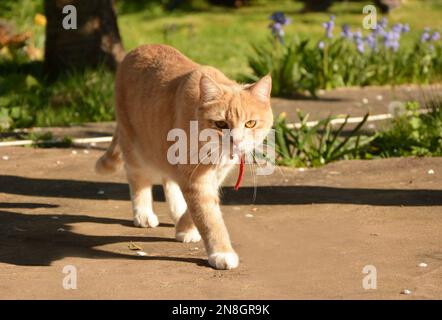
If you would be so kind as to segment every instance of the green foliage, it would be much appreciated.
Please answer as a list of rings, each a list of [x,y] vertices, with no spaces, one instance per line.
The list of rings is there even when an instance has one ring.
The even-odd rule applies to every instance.
[[[275,122],[277,163],[281,165],[299,167],[314,167],[323,165],[333,161],[344,159],[367,159],[412,156],[442,156],[442,100],[430,100],[425,109],[421,109],[418,102],[408,102],[405,106],[403,113],[396,116],[386,129],[380,131],[371,136],[362,135],[361,130],[367,119],[368,113],[353,129],[346,132],[347,118],[337,127],[333,127],[333,119],[329,117],[312,125],[307,122],[309,116],[298,112],[300,123],[294,127],[289,126],[284,115],[280,115]]]
[[[94,71],[90,70],[83,73],[69,73],[61,77],[55,83],[48,83],[41,75],[41,66],[34,64],[24,64],[19,67],[15,65],[11,68],[4,64],[4,72],[0,72],[0,131],[4,131],[19,128],[35,126],[51,126],[64,125],[92,121],[108,121],[113,119],[113,74],[102,67]]]
[[[55,138],[50,130],[43,132],[32,132],[27,135],[26,140],[32,140],[33,142],[32,146],[40,148],[67,148],[72,146],[73,142],[72,138],[67,136],[60,138]]]
[[[418,102],[410,102],[406,104],[405,112],[393,119],[389,127],[385,130],[380,132],[370,145],[366,152],[370,155],[381,157],[416,156],[442,156],[442,101],[433,101],[428,104],[427,109],[422,109],[427,112],[422,113]]]
[[[313,125],[309,125],[308,121],[308,116],[298,111],[298,116],[300,120],[299,126],[289,127],[283,114],[278,117],[275,123],[275,127],[276,135],[275,139],[277,156],[277,163],[281,165],[301,167],[320,166],[333,161],[344,159],[357,158],[360,153],[362,148],[368,145],[373,138],[361,135],[360,131],[369,116],[366,114],[362,121],[351,130],[344,135],[343,134],[345,127],[346,129],[348,117],[334,130],[331,116],[320,121]]]
[[[43,9],[44,1],[28,0],[2,0],[0,3],[0,18],[14,21],[14,23],[19,30],[20,31],[24,31],[23,28],[28,28],[28,26],[32,25],[35,14],[38,12],[42,13]]]
[[[289,96],[307,90],[312,94],[315,94],[316,86],[309,77],[310,74],[303,64],[306,59],[305,54],[307,52],[306,47],[308,40],[299,41],[299,38],[295,38],[294,41],[287,45],[283,45],[274,39],[271,39],[267,45],[259,46],[253,46],[255,54],[249,58],[249,67],[255,72],[253,76],[244,76],[246,81],[254,81],[270,73],[272,77],[272,95],[277,96]]]
[[[308,92],[314,97],[318,89],[329,89],[346,86],[393,85],[408,83],[426,84],[442,80],[442,47],[439,42],[435,45],[422,44],[417,37],[413,46],[409,47],[401,47],[396,53],[390,49],[381,47],[376,51],[367,49],[364,53],[359,52],[354,44],[345,38],[324,39],[321,43],[321,49],[316,45],[312,45],[309,40],[300,40],[296,36],[292,41],[284,45],[272,40],[252,47],[254,52],[249,58],[249,65],[253,72],[252,76],[246,76],[247,79],[255,79],[269,73],[273,76],[273,87],[272,94],[276,96],[291,96]]]

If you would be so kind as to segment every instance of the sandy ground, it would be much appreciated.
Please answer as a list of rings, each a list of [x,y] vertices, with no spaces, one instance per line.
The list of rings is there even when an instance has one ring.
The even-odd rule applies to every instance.
[[[294,169],[277,169],[272,176],[258,177],[255,202],[252,179],[248,176],[243,187],[236,193],[232,187],[235,177],[231,177],[223,189],[223,210],[233,243],[240,256],[240,268],[230,271],[218,271],[208,267],[202,243],[184,244],[176,242],[161,187],[155,187],[155,210],[162,224],[153,230],[132,227],[128,189],[123,172],[110,177],[97,176],[93,171],[94,162],[101,151],[62,149],[0,148],[0,298],[5,299],[176,299],[290,299],[294,298],[357,299],[442,299],[442,158],[377,160],[369,161],[342,161],[321,168],[302,171]],[[64,290],[62,284],[65,265],[73,265],[77,271],[77,290]],[[362,283],[365,275],[362,271],[366,265],[375,266],[377,275],[377,289],[364,290]],[[147,253],[143,258],[127,247],[133,241]],[[400,294],[403,289],[411,290],[411,295]],[[426,269],[417,265],[423,262],[428,263]],[[435,174],[427,174],[431,168]]]

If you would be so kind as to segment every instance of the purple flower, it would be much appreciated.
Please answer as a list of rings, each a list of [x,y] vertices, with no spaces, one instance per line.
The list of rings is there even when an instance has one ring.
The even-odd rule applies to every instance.
[[[357,41],[356,39],[356,45],[358,52],[362,54],[363,53],[365,52],[365,45],[363,40],[362,39],[358,39]]]
[[[356,31],[354,34],[354,38],[355,40],[362,39],[362,34],[360,30]]]
[[[351,40],[353,36],[353,33],[352,33],[349,25],[348,24],[344,24],[342,27],[342,29],[341,36],[347,39]]]
[[[367,44],[370,49],[375,50],[377,47],[377,40],[376,36],[372,33],[368,35],[367,34],[366,40]]]
[[[410,27],[408,23],[407,23],[403,25],[402,28],[401,32],[403,33],[407,33],[410,32]]]
[[[356,46],[357,49],[359,53],[364,53],[365,51],[365,45],[364,43],[362,34],[360,30],[359,30],[355,32],[353,36]]]
[[[403,29],[403,25],[399,23],[398,24],[394,24],[391,29],[394,33],[401,33]]]
[[[386,30],[388,26],[388,19],[384,17],[379,23],[377,23],[375,28],[373,32],[375,36],[376,35],[385,36]]]
[[[278,23],[282,25],[287,25],[292,21],[288,18],[287,18],[283,12],[275,12],[268,18],[271,20],[275,23]]]
[[[325,30],[325,34],[327,38],[332,38],[333,36],[333,29],[335,25],[334,19],[335,21],[335,17],[333,14],[331,17],[330,15],[330,20],[327,22],[325,22],[321,25],[323,26]]]
[[[380,22],[379,25],[381,28],[386,29],[388,25],[388,19],[385,17],[383,17]]]
[[[285,32],[282,25],[280,23],[274,22],[276,23],[273,23],[269,26],[271,30],[273,36],[277,39],[282,43],[284,42],[283,38],[285,34]]]
[[[421,41],[422,43],[429,42],[434,42],[439,40],[440,38],[440,33],[437,31],[431,32],[430,28],[426,27],[428,28],[425,28],[421,35]]]
[[[431,37],[430,33],[430,29],[429,28],[425,28],[422,34],[421,35],[421,42],[423,43],[429,41]]]
[[[323,50],[325,46],[325,45],[324,41],[320,41],[318,44],[318,48],[321,50]]]
[[[385,48],[390,49],[391,49],[396,52],[399,48],[400,44],[399,45],[400,34],[397,34],[399,33],[392,31],[388,31],[384,36],[384,44]]]
[[[291,22],[291,20],[285,16],[283,12],[275,12],[268,18],[272,21],[269,27],[271,30],[272,34],[280,43],[284,43],[284,39],[283,38],[285,34],[283,27]]]

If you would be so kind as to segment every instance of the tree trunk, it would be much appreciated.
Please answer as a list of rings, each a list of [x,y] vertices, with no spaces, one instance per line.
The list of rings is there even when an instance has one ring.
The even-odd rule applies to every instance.
[[[388,13],[393,9],[401,5],[401,0],[374,0],[375,4],[380,8],[382,13]]]
[[[71,69],[83,69],[87,67],[95,67],[103,63],[114,70],[124,56],[124,51],[119,32],[113,0],[45,0],[45,12],[47,19],[45,51],[45,71],[51,79],[64,71]],[[68,15],[63,13],[63,7],[67,5],[72,5],[76,8],[77,14],[77,29],[65,29],[63,26],[63,19]]]
[[[334,0],[304,0],[304,7],[301,12],[318,12],[327,11],[332,4]]]
[[[250,1],[248,0],[209,0],[210,3],[216,5],[226,6],[230,7],[234,7],[238,8],[245,5]]]

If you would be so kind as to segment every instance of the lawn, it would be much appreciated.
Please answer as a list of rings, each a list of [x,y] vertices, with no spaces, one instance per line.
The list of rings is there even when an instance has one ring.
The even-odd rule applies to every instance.
[[[228,75],[235,78],[251,71],[248,67],[247,58],[251,53],[251,43],[263,42],[270,34],[268,27],[270,13],[282,10],[293,22],[286,27],[287,40],[296,35],[316,41],[323,36],[324,30],[321,24],[332,14],[336,16],[336,24],[339,30],[342,24],[349,24],[353,29],[362,28],[362,7],[371,1],[349,2],[337,2],[331,8],[329,13],[299,13],[302,3],[291,0],[255,1],[256,5],[235,9],[209,6],[202,0],[193,1],[193,5],[189,8],[178,9],[171,12],[164,10],[158,1],[126,0],[117,2],[120,29],[126,50],[130,50],[144,43],[167,43],[177,48],[199,63],[212,65],[220,69]],[[407,0],[401,7],[392,11],[389,17],[390,24],[398,22],[411,24],[411,35],[408,40],[419,35],[426,26],[442,31],[442,2],[437,0]],[[44,27],[34,24],[35,13],[43,13],[42,1],[28,0],[20,0],[6,7],[0,3],[0,18],[15,22],[19,31],[32,31],[36,48],[43,49],[44,43]],[[341,32],[337,29],[335,34]]]
[[[323,22],[328,20],[330,15],[336,16],[335,38],[339,37],[340,27],[344,24],[349,24],[354,31],[362,27],[362,7],[370,1],[351,2],[345,1],[334,4],[328,13],[315,13],[301,14],[302,3],[296,1],[282,0],[266,1],[256,0],[254,5],[233,9],[211,6],[202,0],[191,1],[192,5],[169,12],[160,5],[161,1],[126,0],[117,2],[118,19],[123,41],[127,51],[145,43],[166,43],[172,45],[197,62],[217,67],[233,78],[242,80],[244,75],[252,75],[252,70],[249,66],[252,44],[257,45],[264,43],[271,37],[269,16],[276,11],[282,11],[291,19],[291,23],[285,27],[287,43],[296,36],[310,40],[310,46],[315,46],[324,35]],[[89,71],[84,74],[69,74],[48,85],[41,71],[41,58],[36,61],[5,61],[0,51],[0,131],[26,127],[67,125],[93,121],[107,121],[113,119],[113,75],[105,70]],[[399,8],[394,10],[389,16],[389,23],[409,23],[410,31],[403,39],[401,47],[407,47],[412,50],[411,44],[421,36],[422,30],[429,25],[433,31],[442,30],[442,2],[436,0],[420,1],[408,0]],[[0,1],[0,18],[12,22],[18,32],[32,32],[31,44],[42,58],[45,31],[44,24],[39,23],[38,14],[43,14],[43,0]],[[331,76],[338,74],[335,70],[331,70]],[[419,72],[420,65],[416,64]]]
[[[181,11],[169,13],[165,13],[157,6],[152,6],[136,12],[125,11],[120,7],[119,23],[126,49],[130,50],[143,43],[167,43],[177,48],[196,61],[203,64],[209,64],[219,68],[229,76],[234,77],[244,73],[250,72],[247,62],[247,57],[251,52],[250,44],[264,41],[270,34],[268,27],[270,14],[275,11],[282,11],[292,19],[292,23],[286,27],[287,38],[297,35],[310,38],[314,41],[318,40],[324,35],[324,30],[321,24],[328,19],[329,14],[336,15],[336,23],[338,27],[345,23],[354,28],[362,27],[362,6],[371,2],[340,2],[333,5],[329,13],[312,13],[306,14],[298,13],[303,4],[292,1],[282,1],[276,0],[264,2],[258,6],[253,6],[232,10],[211,7],[204,11],[204,6],[194,8],[194,11]],[[412,36],[418,37],[423,28],[430,26],[434,29],[442,30],[442,2],[435,0],[421,1],[409,0],[401,7],[393,11],[389,18],[391,24],[398,22],[410,24]],[[176,31],[169,32],[166,38],[164,29],[172,25],[177,25]]]

